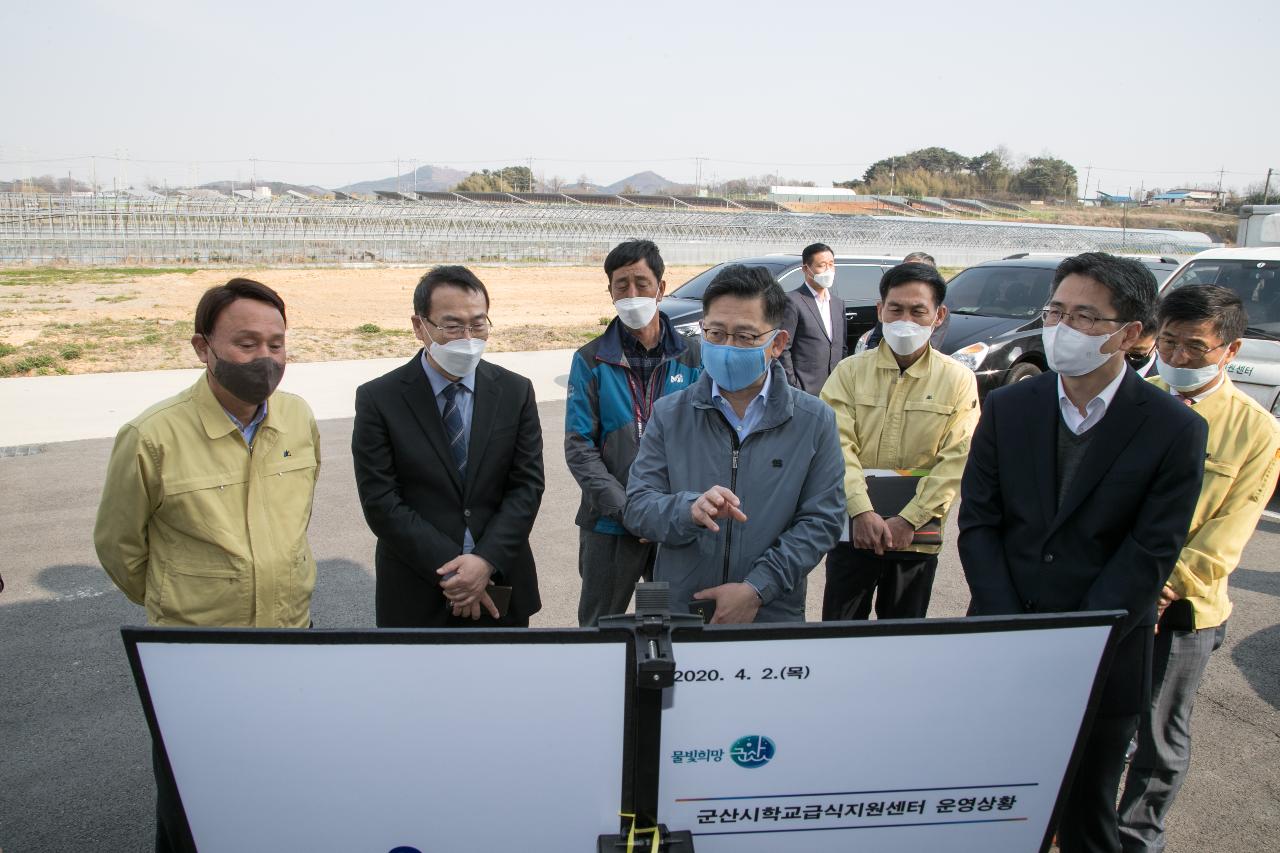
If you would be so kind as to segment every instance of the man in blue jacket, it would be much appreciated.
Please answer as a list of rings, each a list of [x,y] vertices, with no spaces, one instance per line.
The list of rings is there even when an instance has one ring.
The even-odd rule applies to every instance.
[[[582,582],[578,614],[580,626],[593,626],[600,616],[625,612],[638,579],[652,572],[656,545],[629,532],[622,522],[627,475],[656,402],[662,396],[691,386],[701,372],[699,340],[678,335],[657,307],[665,291],[664,265],[657,246],[647,239],[621,243],[610,252],[603,265],[617,316],[601,335],[575,352],[571,369],[566,410],[565,450],[568,467],[583,491],[575,523],[580,527],[579,571]]]
[[[833,411],[820,400],[789,385],[778,358],[788,343],[782,325],[787,297],[765,268],[730,265],[720,272],[704,292],[702,359],[705,374],[690,388],[658,401],[628,480],[624,525],[636,534],[659,544],[653,579],[670,583],[675,610],[695,601],[714,607],[713,624],[804,620],[807,575],[835,543],[845,522],[844,465]]]

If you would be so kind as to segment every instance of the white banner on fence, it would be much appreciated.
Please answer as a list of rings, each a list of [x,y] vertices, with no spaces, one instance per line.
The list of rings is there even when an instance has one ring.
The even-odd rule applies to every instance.
[[[692,829],[698,853],[758,853],[859,850],[863,853],[915,853],[933,849],[958,853],[1020,853],[1040,849],[1073,750],[1110,629],[1105,626],[962,633],[750,641],[677,642],[673,648],[679,671],[663,717],[659,819],[672,829]]]

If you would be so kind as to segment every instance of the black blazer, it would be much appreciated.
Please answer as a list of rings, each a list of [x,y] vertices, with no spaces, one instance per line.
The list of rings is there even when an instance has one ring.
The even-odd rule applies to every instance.
[[[813,395],[818,395],[830,374],[846,353],[846,322],[844,301],[829,289],[830,299],[829,306],[832,334],[828,339],[815,298],[806,283],[788,293],[782,328],[789,333],[790,341],[780,360],[790,384]]]
[[[958,548],[972,597],[971,614],[982,615],[1121,609],[1129,612],[1099,712],[1105,715],[1138,713],[1150,683],[1149,652],[1158,595],[1184,545],[1200,490],[1208,424],[1194,412],[1125,367],[1125,375],[1102,420],[1092,428],[1093,438],[1064,499],[1057,507],[1057,431],[1061,421],[1055,372],[990,392],[986,399],[962,480]]]
[[[477,366],[465,485],[460,481],[431,385],[423,370],[420,351],[409,363],[357,388],[352,450],[357,486],[366,522],[378,538],[376,553],[376,618],[378,627],[426,627],[447,625],[449,609],[440,587],[436,569],[461,554],[466,524],[472,532],[476,553],[496,567],[495,582],[513,587],[509,617],[527,617],[540,610],[538,583],[529,538],[545,487],[540,424],[531,381],[483,360]]]

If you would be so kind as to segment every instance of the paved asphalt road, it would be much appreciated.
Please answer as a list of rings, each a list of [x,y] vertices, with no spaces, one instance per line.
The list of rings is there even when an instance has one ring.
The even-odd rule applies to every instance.
[[[120,625],[142,623],[143,613],[118,594],[94,560],[91,530],[111,441],[90,440],[48,445],[32,456],[0,450],[0,572],[9,586],[0,597],[0,848],[6,853],[37,851],[142,851],[150,846],[154,805],[148,736],[118,633]],[[1252,853],[1275,849],[1280,835],[1280,628],[1280,524],[1263,521],[1232,581],[1235,609],[1225,646],[1213,658],[1196,710],[1193,767],[1172,819],[1170,853]],[[366,529],[356,499],[349,449],[350,419],[322,422],[324,465],[310,537],[321,569],[314,598],[314,618],[320,627],[370,627],[373,623],[372,537]],[[540,406],[547,447],[548,488],[532,540],[541,575],[545,610],[534,619],[535,626],[574,626],[577,596],[575,511],[578,493],[562,461],[563,402]],[[961,616],[968,600],[954,549],[947,550],[940,567],[930,616]],[[822,584],[819,570],[809,588],[809,616],[816,619]]]

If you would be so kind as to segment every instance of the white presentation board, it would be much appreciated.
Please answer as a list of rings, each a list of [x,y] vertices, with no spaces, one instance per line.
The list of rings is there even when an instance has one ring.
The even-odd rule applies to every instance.
[[[465,641],[452,631],[432,641],[430,632],[369,632],[347,635],[325,632],[200,632],[200,642],[184,632],[125,629],[125,639],[164,744],[195,843],[201,853],[301,850],[317,853],[416,851],[594,850],[596,836],[618,831],[629,671],[629,634],[616,632],[494,632]]]
[[[940,849],[953,853],[1023,853],[1042,849],[1064,775],[1068,769],[1111,629],[1110,625],[1010,629],[1008,619],[984,629],[984,620],[934,620],[903,625],[900,636],[880,622],[878,635],[832,636],[837,629],[793,629],[789,639],[749,639],[747,632],[679,631],[672,646],[678,672],[662,715],[659,820],[670,828],[692,830],[697,853],[800,853],[857,850],[861,853],[915,853]]]

